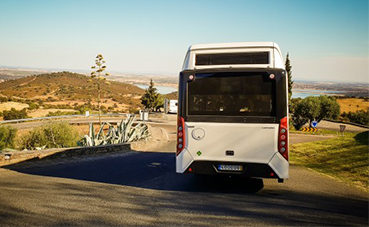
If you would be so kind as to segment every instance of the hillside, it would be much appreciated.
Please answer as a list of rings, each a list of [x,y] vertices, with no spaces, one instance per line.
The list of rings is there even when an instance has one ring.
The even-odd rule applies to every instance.
[[[6,81],[0,84],[0,96],[4,96],[23,99],[46,102],[50,104],[70,104],[86,102],[96,102],[96,89],[93,83],[88,82],[88,77],[84,75],[70,72],[59,72],[55,73],[49,73],[25,77],[18,79]],[[102,94],[103,106],[105,102],[107,107],[120,104],[128,108],[132,107],[136,108],[140,106],[140,98],[144,91],[144,90],[133,85],[119,82],[110,81],[110,84],[104,84],[102,87]]]
[[[88,77],[84,75],[70,72],[58,72],[56,73],[52,73],[42,74],[34,76],[30,76],[18,79],[6,81],[0,84],[0,93],[7,96],[14,96],[31,99],[36,98],[47,99],[47,97],[52,96],[56,98],[67,100],[83,99],[87,99],[95,95],[95,89],[93,83],[88,82]],[[116,96],[139,95],[143,95],[144,90],[132,85],[119,82],[110,82],[110,84],[104,84],[103,89],[102,96],[108,98],[121,98]]]
[[[176,92],[178,91],[167,94],[164,95],[164,98],[172,100],[177,100],[178,98],[178,92]]]

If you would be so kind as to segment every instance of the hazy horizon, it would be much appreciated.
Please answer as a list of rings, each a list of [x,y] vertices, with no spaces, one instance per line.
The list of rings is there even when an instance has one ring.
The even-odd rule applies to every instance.
[[[90,70],[83,70],[67,69],[63,69],[41,68],[23,67],[15,66],[0,66],[0,69],[9,69],[24,70],[35,71],[56,72],[67,71],[77,73],[81,73],[88,74],[92,71]],[[114,72],[109,71],[112,76],[151,76],[155,77],[156,76],[160,76],[177,77],[179,73],[175,74],[170,74],[150,73],[128,72]],[[319,82],[330,83],[347,83],[364,84],[368,84],[369,86],[369,82],[342,81],[336,80],[337,81],[325,80],[302,79],[300,78],[293,78],[292,77],[293,81],[300,82],[314,82],[321,83]]]

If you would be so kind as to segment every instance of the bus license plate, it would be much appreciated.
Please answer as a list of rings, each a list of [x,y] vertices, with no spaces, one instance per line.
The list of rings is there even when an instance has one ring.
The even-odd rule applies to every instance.
[[[218,165],[218,170],[221,171],[243,171],[243,166],[241,165]]]

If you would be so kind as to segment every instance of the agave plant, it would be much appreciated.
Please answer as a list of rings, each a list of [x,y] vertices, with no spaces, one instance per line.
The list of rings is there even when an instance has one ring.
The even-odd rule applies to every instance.
[[[103,122],[98,132],[95,134],[94,128],[92,123],[90,123],[89,130],[89,134],[84,136],[79,143],[82,146],[96,146],[100,145],[113,144],[126,143],[146,138],[149,136],[148,126],[146,124],[140,123],[135,126],[132,125],[135,119],[135,115],[130,115],[127,119],[123,120],[119,123],[118,123],[116,128],[108,122]],[[104,133],[103,129],[105,125],[109,126],[108,130],[106,134]]]

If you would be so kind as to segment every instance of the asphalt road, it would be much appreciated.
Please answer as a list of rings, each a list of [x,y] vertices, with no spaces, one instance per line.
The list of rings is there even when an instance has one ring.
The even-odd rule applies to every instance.
[[[155,124],[170,141],[152,150],[157,152],[132,152],[74,159],[58,159],[37,163],[31,162],[0,169],[0,226],[8,226],[43,225],[52,226],[71,225],[130,226],[134,225],[147,226],[204,226],[295,225],[299,226],[320,225],[368,226],[368,194],[331,178],[297,166],[291,166],[290,179],[281,185],[275,180],[249,180],[228,178],[201,177],[188,174],[175,174],[175,154],[172,152],[175,146],[175,124]],[[290,143],[305,142],[326,139],[330,137],[290,134]]]
[[[368,207],[367,194],[347,186],[332,179],[300,167],[292,166],[289,180],[281,185],[274,180],[250,180],[222,178],[200,177],[189,174],[175,174],[175,153],[141,152],[131,152],[122,154],[112,154],[70,162],[66,160],[55,160],[42,167],[10,167],[10,169],[0,169],[0,226],[46,225],[50,226],[71,225],[109,225],[172,226],[176,225],[195,226],[234,226],[257,225],[341,225],[348,226],[368,224]]]

